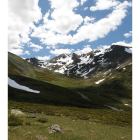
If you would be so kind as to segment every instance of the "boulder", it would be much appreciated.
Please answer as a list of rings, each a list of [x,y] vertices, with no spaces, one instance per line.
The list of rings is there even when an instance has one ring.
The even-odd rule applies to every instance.
[[[19,116],[26,115],[21,111],[16,109],[12,109],[11,111],[11,115],[12,114]]]
[[[53,133],[57,132],[62,133],[62,130],[60,126],[56,124],[55,124],[50,127],[51,131],[50,129],[49,133]]]

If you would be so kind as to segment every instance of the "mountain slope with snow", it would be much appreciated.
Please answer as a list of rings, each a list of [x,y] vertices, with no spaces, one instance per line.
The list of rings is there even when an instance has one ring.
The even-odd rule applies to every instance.
[[[112,46],[106,49],[102,49],[94,50],[86,54],[78,55],[74,53],[72,54],[62,54],[58,56],[57,56],[50,60],[43,63],[42,63],[41,67],[47,68],[47,69],[64,74],[68,76],[74,76],[87,78],[92,76],[93,75],[101,74],[104,75],[104,73],[111,70],[118,66],[123,62],[128,59],[132,57],[132,48],[123,46],[116,45],[112,45]]]

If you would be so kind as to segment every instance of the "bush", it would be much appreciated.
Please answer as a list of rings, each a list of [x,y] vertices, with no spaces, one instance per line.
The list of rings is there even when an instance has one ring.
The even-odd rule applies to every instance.
[[[11,126],[15,126],[22,125],[23,124],[23,120],[17,116],[13,115],[12,115],[8,117],[8,125]]]
[[[41,118],[37,119],[37,121],[44,123],[48,122],[47,118]]]
[[[25,122],[26,125],[31,125],[31,123],[29,122]]]

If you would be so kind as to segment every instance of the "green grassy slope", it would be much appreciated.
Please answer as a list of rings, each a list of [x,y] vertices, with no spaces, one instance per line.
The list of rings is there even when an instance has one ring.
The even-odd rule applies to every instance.
[[[33,113],[36,115],[36,119],[24,117],[19,117],[21,118],[25,121],[24,122],[22,126],[9,126],[8,129],[8,139],[11,140],[116,140],[125,139],[130,140],[132,139],[131,128],[127,127],[118,126],[103,124],[94,122],[87,120],[78,120],[72,119],[69,115],[68,117],[64,116],[52,116],[40,113]],[[59,124],[63,131],[63,135],[62,133],[60,133],[49,134],[49,128],[54,124]],[[38,122],[37,119],[40,118],[47,118],[48,120],[48,122],[44,123]],[[31,113],[25,112],[26,115],[31,115]],[[25,124],[30,121],[30,125]]]

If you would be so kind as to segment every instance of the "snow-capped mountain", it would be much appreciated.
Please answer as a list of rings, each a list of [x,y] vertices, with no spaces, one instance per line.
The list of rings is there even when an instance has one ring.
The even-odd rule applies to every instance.
[[[106,49],[102,49],[94,50],[86,54],[78,55],[74,53],[72,54],[62,54],[58,56],[57,56],[50,60],[43,63],[39,61],[35,61],[38,62],[37,66],[40,66],[46,68],[55,72],[59,72],[60,73],[65,74],[68,76],[75,76],[87,78],[91,76],[92,75],[97,75],[106,73],[117,67],[126,60],[132,57],[132,48],[128,47],[121,46],[117,45],[112,45],[111,47]],[[29,58],[28,61],[30,60],[30,61],[33,65],[33,61],[32,63],[30,59]]]
[[[38,59],[34,57],[35,58],[29,58],[25,59],[26,61],[38,67],[39,67],[43,66],[44,62],[45,61],[38,60]]]

